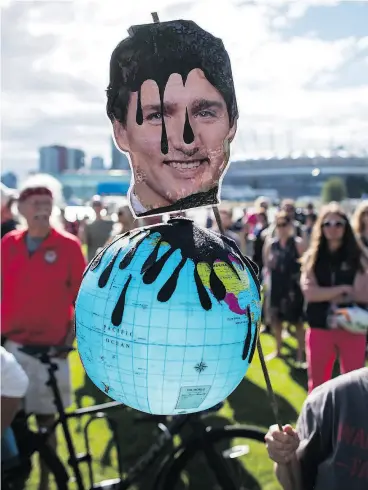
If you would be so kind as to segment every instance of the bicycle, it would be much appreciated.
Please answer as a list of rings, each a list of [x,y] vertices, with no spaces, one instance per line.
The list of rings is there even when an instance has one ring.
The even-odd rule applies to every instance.
[[[53,361],[54,354],[75,349],[62,347],[54,348],[35,346],[21,348],[27,354],[35,357],[48,366],[48,383],[54,395],[54,402],[59,415],[50,429],[36,433],[26,427],[22,436],[27,444],[29,456],[38,453],[54,480],[57,490],[67,490],[69,479],[68,472],[64,464],[47,443],[48,438],[61,424],[70,457],[68,463],[72,470],[75,482],[78,490],[92,489],[128,490],[141,479],[144,474],[156,464],[153,479],[152,490],[175,490],[183,487],[182,477],[190,465],[204,459],[205,465],[211,472],[214,482],[209,488],[213,490],[247,490],[244,467],[238,459],[248,453],[248,445],[230,445],[231,441],[236,438],[264,443],[265,432],[257,428],[238,425],[216,428],[205,425],[202,416],[218,410],[222,404],[200,413],[170,417],[160,417],[141,414],[136,418],[136,422],[157,422],[159,433],[152,445],[135,464],[124,472],[122,467],[116,426],[108,415],[111,410],[128,408],[116,401],[66,412],[63,406],[55,374],[57,366]],[[106,418],[112,431],[114,442],[117,448],[119,477],[95,483],[92,465],[93,460],[88,437],[88,430],[93,420]],[[68,419],[86,416],[90,417],[84,428],[85,453],[77,455],[68,424]],[[2,488],[8,490],[18,490],[14,472],[2,471]],[[80,468],[80,463],[88,463],[89,486],[85,485]],[[182,442],[177,446],[173,446],[174,436],[180,436]]]

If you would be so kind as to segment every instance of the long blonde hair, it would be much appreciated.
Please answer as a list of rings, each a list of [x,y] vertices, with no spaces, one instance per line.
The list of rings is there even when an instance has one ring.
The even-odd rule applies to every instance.
[[[363,218],[363,214],[368,211],[368,200],[363,200],[357,207],[353,215],[352,220],[352,227],[358,238],[362,237],[360,236],[367,230],[364,230]]]
[[[363,266],[362,261],[364,257],[364,252],[357,239],[349,222],[348,217],[340,205],[336,202],[331,202],[322,208],[313,229],[309,248],[301,259],[302,271],[309,271],[314,269],[316,264],[328,253],[327,242],[323,232],[323,224],[328,214],[337,214],[345,223],[345,228],[341,246],[344,252],[346,262],[351,266],[353,270],[359,270],[363,271]]]

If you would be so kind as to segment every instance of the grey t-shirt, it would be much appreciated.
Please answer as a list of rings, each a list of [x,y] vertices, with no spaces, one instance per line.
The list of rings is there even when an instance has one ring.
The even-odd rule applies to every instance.
[[[368,368],[362,368],[334,379],[315,389],[306,400],[297,424],[297,431],[301,441],[298,451],[298,458],[301,465],[303,486],[304,490],[368,490]]]
[[[43,236],[42,238],[30,237],[27,232],[26,237],[26,244],[28,251],[30,254],[31,255],[38,249],[41,244],[45,239]]]
[[[98,248],[103,247],[106,243],[110,236],[113,226],[113,221],[109,220],[100,219],[86,225],[85,232],[85,236],[88,249],[88,261],[90,262],[95,256]]]

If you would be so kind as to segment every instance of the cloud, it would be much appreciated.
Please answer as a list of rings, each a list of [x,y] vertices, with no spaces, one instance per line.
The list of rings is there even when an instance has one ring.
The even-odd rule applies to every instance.
[[[322,148],[329,143],[332,133],[346,143],[353,141],[358,146],[364,145],[368,116],[368,81],[359,67],[367,63],[368,38],[351,36],[330,41],[307,33],[285,38],[282,30],[297,19],[301,19],[312,6],[329,6],[332,10],[337,3],[333,0],[314,0],[300,2],[276,0],[259,1],[221,0],[215,8],[212,0],[187,1],[157,0],[154,5],[162,21],[178,18],[191,19],[223,40],[231,58],[240,111],[239,130],[234,145],[234,154],[239,155],[251,149],[270,147],[270,133],[274,134],[273,143],[276,149],[284,149],[288,139],[287,134],[293,130],[294,145],[302,150],[308,146]],[[39,146],[58,143],[83,148],[89,157],[100,153],[108,162],[110,155],[110,125],[105,113],[105,90],[108,83],[108,67],[112,50],[127,33],[128,26],[151,22],[152,3],[147,0],[125,1],[123,9],[120,1],[80,0],[76,2],[9,2],[2,12],[2,158],[5,169],[22,164],[22,168],[37,167]]]

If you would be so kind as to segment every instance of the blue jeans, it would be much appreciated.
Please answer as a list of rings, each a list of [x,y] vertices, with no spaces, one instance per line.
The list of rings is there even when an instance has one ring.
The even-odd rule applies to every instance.
[[[1,439],[1,459],[2,469],[9,469],[19,464],[19,454],[17,445],[12,428],[8,426],[5,430],[3,435]]]

